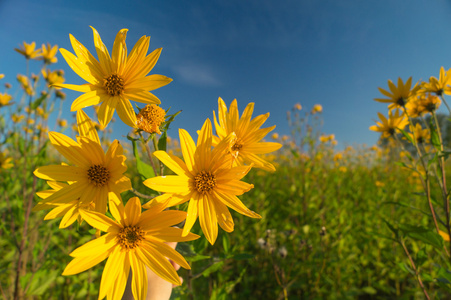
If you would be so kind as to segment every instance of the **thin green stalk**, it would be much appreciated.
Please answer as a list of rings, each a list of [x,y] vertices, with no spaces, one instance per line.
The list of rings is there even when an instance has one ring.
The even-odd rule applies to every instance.
[[[403,240],[401,238],[400,242],[410,262],[412,267],[415,272],[415,275],[420,286],[426,298],[426,299],[430,300],[430,298],[425,288],[420,276],[419,271],[416,267],[414,262]]]

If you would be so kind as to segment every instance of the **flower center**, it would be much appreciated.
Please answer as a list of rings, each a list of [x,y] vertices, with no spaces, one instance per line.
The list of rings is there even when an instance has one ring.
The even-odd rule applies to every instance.
[[[150,104],[152,105],[147,105],[141,110],[137,116],[137,124],[138,128],[145,131],[149,133],[155,133],[162,134],[159,128],[161,124],[165,121],[165,110],[154,104]]]
[[[110,177],[110,173],[108,169],[101,165],[92,165],[88,170],[88,180],[89,182],[97,187],[101,187],[105,185],[109,179]]]
[[[202,171],[196,175],[194,179],[195,179],[195,186],[198,192],[204,194],[209,192],[213,189],[216,184],[216,176],[212,174],[209,172]]]
[[[119,76],[115,74],[113,74],[104,80],[104,87],[107,93],[112,96],[118,96],[122,94],[124,90],[124,80]]]
[[[233,152],[238,151],[240,151],[242,149],[243,145],[243,144],[238,141],[231,147],[231,149]]]
[[[124,248],[127,250],[133,249],[139,245],[140,241],[144,239],[144,231],[139,228],[141,227],[133,226],[127,226],[125,227],[120,229],[117,236],[119,244]]]
[[[402,107],[404,107],[406,104],[406,99],[403,97],[401,97],[397,99],[396,104]]]

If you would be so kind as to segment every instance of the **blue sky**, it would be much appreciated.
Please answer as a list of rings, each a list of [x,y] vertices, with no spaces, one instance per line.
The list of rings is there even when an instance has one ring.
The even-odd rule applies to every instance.
[[[206,118],[212,118],[212,111],[217,109],[217,98],[222,97],[228,105],[236,97],[241,112],[248,102],[255,102],[255,115],[271,112],[265,126],[278,125],[274,132],[289,134],[285,113],[298,101],[306,109],[311,109],[314,104],[321,104],[324,109],[324,133],[335,135],[340,147],[365,143],[372,146],[380,135],[367,129],[377,120],[377,111],[386,114],[386,105],[372,100],[380,96],[377,87],[387,88],[387,80],[412,76],[414,82],[434,76],[438,77],[440,67],[451,68],[451,5],[449,1],[384,0],[376,1],[267,1],[263,0],[235,1],[126,1],[0,0],[0,72],[6,75],[6,80],[16,85],[15,77],[18,72],[25,73],[25,60],[12,49],[23,42],[50,43],[72,51],[69,40],[69,32],[95,54],[90,24],[97,29],[107,47],[111,49],[115,35],[122,28],[128,28],[127,42],[129,49],[143,35],[151,36],[150,50],[164,47],[159,61],[151,73],[162,74],[175,79],[172,83],[153,92],[161,99],[163,109],[171,106],[173,111],[183,110],[173,125],[170,135],[177,136],[177,128],[184,128],[193,134],[200,128]],[[65,70],[67,83],[81,84],[85,83],[67,65],[59,53],[57,67]],[[114,125],[114,138],[120,138],[127,133],[127,128],[116,115],[117,121]],[[70,104],[80,93],[67,91],[68,96],[64,108],[69,119]],[[87,113],[92,116],[92,109],[85,109]],[[38,70],[39,62],[33,66]]]

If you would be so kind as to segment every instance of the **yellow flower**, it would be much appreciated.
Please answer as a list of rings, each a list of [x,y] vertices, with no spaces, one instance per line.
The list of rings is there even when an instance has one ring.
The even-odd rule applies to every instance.
[[[58,125],[61,127],[63,127],[67,126],[67,120],[63,119],[59,119],[58,121]]]
[[[424,82],[421,84],[421,88],[420,92],[427,93],[434,93],[439,96],[443,95],[443,93],[450,95],[451,95],[451,87],[448,86],[451,85],[451,73],[449,70],[445,73],[444,67],[441,67],[440,72],[439,79],[433,76],[430,77],[429,82]]]
[[[11,117],[13,122],[16,123],[18,123],[22,121],[25,117],[24,115],[19,115],[19,116],[15,114],[14,113]]]
[[[271,136],[272,139],[277,140],[279,137],[278,133],[273,133]]]
[[[54,219],[59,217],[63,217],[60,223],[59,228],[66,228],[72,224],[77,220],[80,225],[83,220],[80,214],[80,210],[95,210],[95,202],[93,201],[86,203],[81,203],[78,198],[71,201],[62,203],[46,203],[46,201],[42,201],[37,204],[33,211],[52,209],[44,218],[44,220]],[[48,185],[53,189],[41,191],[36,193],[41,199],[45,199],[59,191],[64,188],[66,188],[70,185],[62,182],[48,181]]]
[[[334,156],[333,160],[336,161],[342,160],[343,158],[343,154],[341,153],[336,153]]]
[[[4,153],[2,152],[0,152],[0,169],[8,169],[13,167],[14,165],[11,163],[12,159],[11,157],[6,157]]]
[[[36,44],[37,43],[33,42],[30,44],[23,42],[23,45],[18,49],[19,48],[15,48],[15,52],[16,51],[25,56],[26,59],[35,59],[41,56],[41,49],[36,49],[35,51]]]
[[[417,142],[415,143],[421,144],[428,143],[431,137],[430,133],[428,128],[422,129],[422,126],[418,123],[413,127],[414,126],[410,126],[410,129],[412,133],[409,133],[409,135],[412,139],[413,140]]]
[[[320,113],[321,113],[323,109],[321,105],[319,104],[318,104],[314,105],[314,106],[311,113],[313,114]]]
[[[46,64],[56,63],[57,61],[56,55],[58,48],[57,44],[52,47],[48,42],[47,45],[43,44],[42,45],[42,57],[38,58],[41,59],[43,59]]]
[[[395,114],[391,113],[394,111],[389,111],[389,116],[388,121],[386,117],[380,113],[378,113],[379,119],[380,117],[381,122],[376,122],[377,125],[374,125],[369,128],[370,130],[380,132],[382,133],[382,138],[388,138],[392,136],[396,133],[397,128],[403,130],[408,123],[408,120],[403,113],[400,116],[400,111],[396,109]]]
[[[162,176],[146,179],[143,184],[157,191],[166,193],[159,196],[144,206],[144,208],[156,201],[164,201],[170,198],[168,207],[189,201],[188,213],[182,236],[187,236],[199,215],[200,225],[209,243],[214,244],[218,234],[218,225],[227,232],[232,232],[234,228],[234,223],[227,206],[244,215],[254,218],[261,218],[261,216],[249,210],[236,196],[241,195],[251,189],[253,185],[240,181],[250,170],[251,166],[230,167],[230,158],[224,153],[235,138],[235,134],[231,134],[225,138],[212,150],[212,130],[211,123],[208,118],[200,131],[196,146],[188,132],[182,129],[179,130],[180,140],[184,162],[180,159],[163,151],[154,152],[155,156],[177,175]]]
[[[374,100],[379,102],[388,103],[392,103],[388,107],[390,110],[396,108],[404,108],[410,99],[410,98],[415,96],[421,85],[416,84],[411,90],[412,78],[413,77],[409,77],[405,84],[401,78],[398,78],[398,87],[390,80],[387,81],[389,86],[390,92],[387,91],[379,87],[379,91],[388,98],[375,98]]]
[[[74,183],[56,192],[44,200],[41,205],[37,205],[34,210],[38,210],[45,209],[46,205],[55,204],[64,204],[72,201],[78,199],[81,207],[90,204],[93,200],[95,203],[95,210],[101,213],[105,213],[107,209],[107,198],[109,192],[121,193],[131,188],[130,179],[123,175],[127,168],[125,164],[125,158],[122,147],[116,139],[105,154],[102,148],[98,135],[91,121],[83,111],[77,111],[77,117],[78,128],[80,135],[76,142],[61,133],[55,132],[49,132],[50,141],[61,154],[76,166],[62,165],[53,165],[40,167],[34,171],[34,175],[45,180],[62,182],[74,181]]]
[[[181,254],[164,243],[169,242],[192,241],[200,236],[190,233],[185,238],[181,235],[182,229],[171,227],[183,221],[187,217],[185,212],[174,210],[162,211],[165,207],[164,203],[157,205],[142,213],[141,204],[137,197],[132,197],[124,207],[120,198],[110,200],[110,210],[115,220],[111,219],[100,213],[80,210],[82,217],[93,227],[107,233],[74,250],[70,255],[75,258],[64,268],[63,275],[71,275],[80,273],[98,264],[108,258],[103,271],[98,298],[102,299],[106,296],[110,299],[121,299],[125,289],[130,270],[131,269],[133,276],[131,284],[134,300],[146,299],[147,293],[147,277],[146,266],[162,278],[176,285],[181,285],[180,280],[174,268],[167,257],[186,269],[191,268]]]
[[[319,138],[320,142],[325,143],[329,141],[329,140],[328,136],[324,135],[321,135]]]
[[[237,100],[233,100],[228,111],[226,106],[223,100],[219,97],[218,102],[218,114],[219,124],[214,111],[214,120],[217,137],[213,137],[213,146],[217,145],[222,140],[229,136],[233,131],[236,135],[236,140],[232,145],[229,150],[233,157],[235,165],[249,164],[253,163],[254,167],[263,169],[269,171],[275,171],[274,166],[257,155],[260,154],[266,154],[278,150],[283,146],[279,143],[269,142],[260,142],[266,135],[275,128],[275,126],[259,129],[269,116],[269,113],[264,115],[260,115],[251,120],[254,107],[254,103],[249,103],[242,114],[240,119],[237,104]]]
[[[161,134],[160,128],[161,124],[165,121],[165,114],[166,114],[165,110],[158,106],[154,104],[144,106],[144,108],[140,110],[139,114],[137,116],[137,127],[140,129],[145,131],[149,133],[156,133]]]
[[[376,187],[384,187],[385,185],[386,184],[380,181],[376,181],[375,183]]]
[[[423,94],[421,94],[417,97],[415,97],[410,100],[406,105],[407,113],[411,118],[414,118],[419,117],[425,113],[424,106],[421,105],[422,101],[425,97],[425,95]]]
[[[423,111],[432,113],[433,112],[437,110],[441,104],[441,101],[439,97],[434,95],[426,95],[426,97],[422,98],[419,104]]]
[[[12,96],[6,93],[0,93],[0,107],[1,107],[5,106],[10,105],[10,101],[12,100]]]
[[[65,79],[62,75],[58,70],[52,71],[48,69],[42,69],[41,73],[48,84],[50,86],[58,84],[62,84],[65,80]]]
[[[55,96],[60,99],[63,100],[65,100],[66,96],[67,95],[63,92],[59,90],[55,91]]]
[[[296,110],[300,110],[299,111],[303,108],[302,107],[300,103],[296,103],[294,106],[295,111]]]
[[[439,232],[440,236],[445,240],[443,241],[449,242],[450,240],[450,236],[445,232],[441,230],[439,230]]]
[[[340,172],[345,173],[347,172],[347,168],[344,166],[340,166],[339,169]]]
[[[129,126],[136,128],[136,114],[129,100],[135,101],[147,104],[159,104],[160,100],[150,92],[169,83],[173,80],[163,75],[147,75],[155,65],[161,52],[161,48],[154,51],[146,56],[149,45],[150,38],[143,35],[127,56],[126,37],[127,29],[120,30],[116,36],[111,57],[96,30],[93,27],[94,41],[99,61],[94,58],[88,50],[70,34],[70,38],[75,55],[64,49],[59,50],[71,68],[88,83],[83,85],[57,84],[55,86],[74,90],[85,93],[72,102],[71,110],[76,111],[88,106],[100,104],[98,118],[102,126],[106,127],[112,118],[113,114],[116,109],[121,120]]]

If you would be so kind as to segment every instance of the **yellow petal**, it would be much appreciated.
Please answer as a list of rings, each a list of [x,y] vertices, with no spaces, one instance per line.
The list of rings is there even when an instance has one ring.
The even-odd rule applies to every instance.
[[[253,154],[264,154],[272,152],[277,150],[281,148],[283,144],[271,142],[259,142],[261,143],[256,143],[248,145],[247,144],[244,148],[243,146],[243,151],[255,153]]]
[[[184,237],[182,237],[182,229],[173,227],[171,227],[162,229],[161,228],[148,231],[145,236],[151,239],[157,239],[163,242],[174,242],[191,241],[199,238],[201,236],[191,233]]]
[[[90,84],[76,85],[70,84],[56,83],[51,86],[58,88],[65,88],[81,92],[86,93],[94,90],[97,88]]]
[[[88,256],[78,257],[75,258],[67,265],[62,274],[64,276],[77,274],[86,270],[96,265],[108,257],[110,253],[110,251],[103,251],[99,252],[90,252],[92,253]]]
[[[154,74],[146,77],[141,77],[134,80],[130,82],[127,82],[126,85],[127,89],[140,89],[146,91],[151,91],[157,89],[166,85],[173,81],[172,80],[172,79],[168,77],[163,75]]]
[[[190,185],[189,178],[183,176],[171,175],[166,176],[160,176],[147,179],[142,183],[152,189],[161,192],[177,193],[181,193],[186,192],[190,190]]]
[[[195,163],[194,160],[194,154],[196,150],[196,147],[193,140],[187,131],[183,129],[179,129],[180,143],[184,160],[188,168],[188,170],[192,171]]]
[[[182,222],[186,217],[187,213],[182,211],[174,210],[167,210],[152,216],[152,218],[144,214],[140,220],[137,226],[139,226],[142,230],[146,231],[157,228],[164,228],[176,225]]]
[[[108,51],[106,47],[102,41],[97,31],[94,27],[90,26],[93,30],[94,42],[99,61],[102,68],[102,73],[105,74],[112,74],[113,69],[112,71],[111,60]]]
[[[144,251],[139,252],[135,250],[134,252],[130,251],[128,253],[130,262],[132,269],[133,278],[131,283],[133,296],[137,300],[142,300],[146,299],[147,293],[147,282],[148,282],[146,269],[142,259],[141,258],[145,256],[137,254],[146,252]]]
[[[76,221],[79,214],[78,211],[78,207],[76,206],[72,206],[65,214],[63,218],[60,223],[59,228],[66,228]]]
[[[111,250],[116,244],[116,235],[111,233],[107,233],[79,247],[69,254],[73,257],[88,257],[94,254],[102,252],[107,252]]]
[[[254,187],[255,186],[242,181],[236,180],[227,180],[222,182],[220,181],[217,182],[217,188],[221,190],[221,192],[225,192],[232,195],[241,195]]]
[[[120,102],[120,97],[114,96],[116,97],[109,97],[107,100],[103,101],[99,109],[98,114],[99,121],[102,126],[105,127],[108,125],[112,118],[116,107],[118,102],[119,100]]]
[[[104,76],[103,76],[101,67],[98,61],[92,55],[87,48],[82,45],[71,33],[70,36],[70,41],[75,53],[80,61],[89,68],[90,71],[93,76],[100,82],[102,81]]]
[[[185,223],[182,234],[183,237],[187,236],[194,224],[197,219],[198,215],[199,196],[195,194],[195,197],[190,200],[189,204]]]
[[[182,267],[186,269],[191,269],[189,264],[186,261],[183,256],[174,249],[168,245],[167,244],[156,241],[147,241],[146,239],[145,243],[146,247],[150,247],[162,254],[164,256],[170,259],[181,266]]]
[[[61,53],[68,64],[72,69],[75,73],[88,82],[93,85],[95,85],[99,84],[99,81],[94,77],[89,69],[83,62],[83,61],[68,51],[62,48],[60,48],[60,53]]]
[[[125,42],[128,29],[121,29],[117,34],[113,45],[112,60],[114,67],[114,71],[119,74],[122,74],[123,69],[126,62],[127,55],[127,51],[126,42]]]
[[[132,226],[138,223],[139,220],[141,216],[141,204],[138,198],[139,197],[131,197],[127,202],[125,206],[124,214],[125,216],[125,222],[126,226]]]
[[[137,124],[136,114],[131,104],[127,99],[123,98],[121,98],[118,102],[116,107],[119,118],[127,125],[133,128],[137,127],[136,122]]]
[[[124,262],[127,255],[127,252],[121,250],[119,246],[114,248],[107,261],[104,268],[101,279],[99,294],[99,299],[103,299],[111,288],[114,288],[114,284],[116,280],[120,273],[124,272]]]
[[[38,177],[45,180],[66,181],[79,181],[87,178],[86,172],[81,168],[72,166],[56,165],[51,165],[49,166],[42,166],[35,170],[33,174]]]
[[[124,98],[132,100],[140,103],[151,104],[160,104],[161,102],[156,96],[151,93],[147,91],[143,91],[139,89],[138,90],[134,89],[125,89],[124,94]]]
[[[100,144],[100,140],[96,129],[94,124],[84,111],[80,109],[80,110],[77,111],[77,122],[79,134],[84,137],[90,138],[92,140],[99,144]]]
[[[155,156],[166,166],[178,175],[182,176],[186,176],[186,177],[190,175],[190,173],[186,166],[186,164],[179,158],[177,156],[171,155],[164,151],[156,151],[152,154]]]
[[[224,193],[213,191],[213,195],[220,201],[227,206],[242,214],[252,218],[261,218],[261,216],[254,212],[248,209],[237,197],[233,195],[229,195],[226,193]]]
[[[211,203],[205,194],[200,200],[199,207],[198,205],[199,210],[198,215],[199,213],[199,219],[202,230],[206,238],[212,245],[215,243],[218,233],[218,228],[215,208],[213,203]]]
[[[160,277],[176,285],[180,285],[181,283],[177,274],[174,268],[170,262],[158,251],[157,251],[152,247],[147,246],[147,242],[144,240],[142,244],[142,247],[138,248],[135,252],[141,261]]]
[[[68,137],[61,133],[55,132],[49,132],[49,139],[52,144],[57,150],[61,154],[72,163],[80,167],[89,167],[90,163],[89,159],[85,157],[80,145]]]
[[[119,229],[119,224],[118,224],[109,218],[104,215],[100,213],[91,211],[91,212],[80,210],[80,213],[84,220],[93,227],[102,231],[107,232],[117,232]]]
[[[218,224],[219,224],[221,228],[227,232],[232,232],[234,229],[234,224],[233,219],[227,207],[220,201],[216,199],[213,199],[213,204],[214,202],[217,218]]]
[[[135,77],[139,77],[146,76],[153,68],[156,64],[158,60],[162,50],[162,48],[158,48],[153,51],[147,56],[145,58],[141,64],[140,63],[140,68],[138,68],[139,72],[135,74],[134,78]]]
[[[85,93],[81,95],[76,99],[73,102],[71,106],[71,111],[76,111],[89,106],[97,105],[104,101],[106,99],[108,99],[108,97],[104,90],[99,89],[95,89],[93,90]]]

